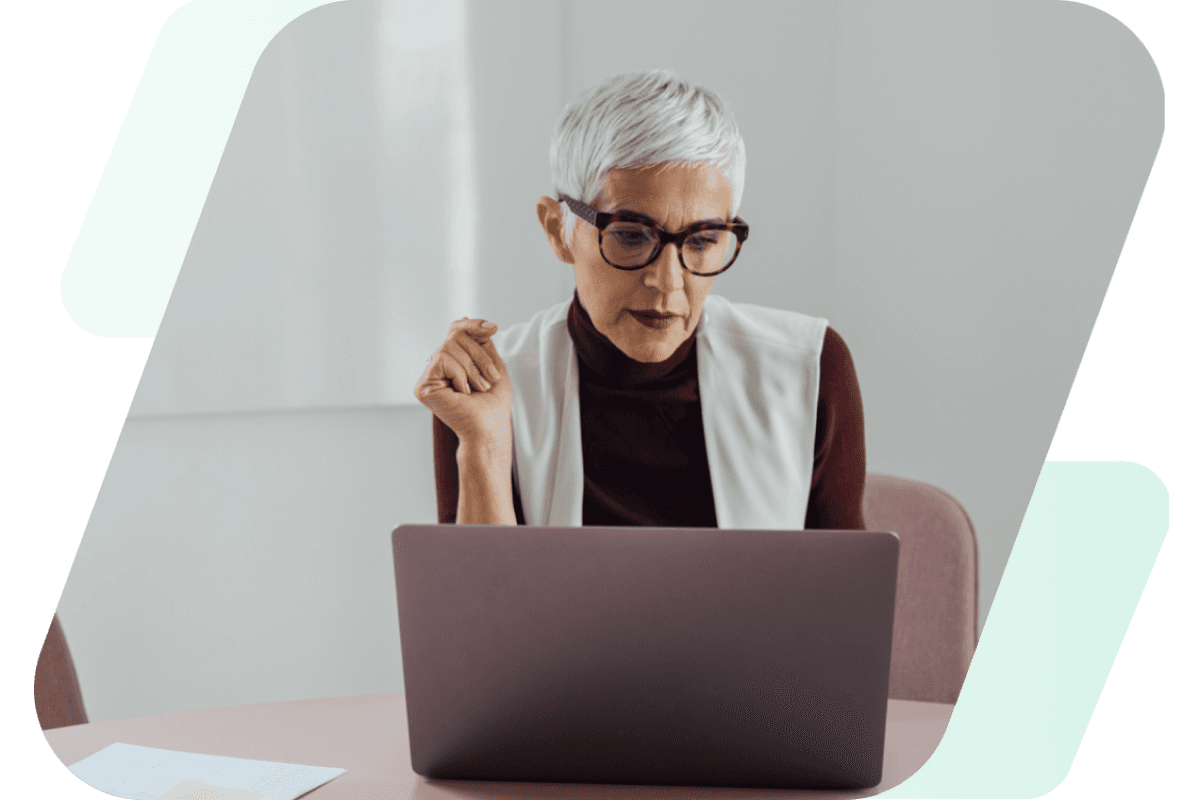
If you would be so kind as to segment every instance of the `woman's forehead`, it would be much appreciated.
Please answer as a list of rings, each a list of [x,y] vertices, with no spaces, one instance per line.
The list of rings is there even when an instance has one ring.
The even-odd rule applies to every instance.
[[[622,210],[635,211],[653,217],[661,223],[669,221],[686,224],[707,219],[726,219],[730,216],[732,191],[728,180],[721,171],[710,165],[690,165],[658,165],[633,169],[612,170],[606,176],[606,190],[601,199],[601,210],[608,211]]]

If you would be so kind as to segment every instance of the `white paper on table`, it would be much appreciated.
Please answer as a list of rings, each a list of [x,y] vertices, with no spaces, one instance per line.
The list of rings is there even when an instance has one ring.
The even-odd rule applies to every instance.
[[[345,773],[346,769],[309,766],[206,755],[116,743],[68,767],[76,776],[98,790],[129,800],[153,800],[183,779],[199,780],[223,786],[264,793],[267,800],[294,800],[303,794]]]
[[[266,794],[243,789],[218,786],[205,782],[195,780],[183,779],[165,792],[156,796],[155,800],[264,800]]]

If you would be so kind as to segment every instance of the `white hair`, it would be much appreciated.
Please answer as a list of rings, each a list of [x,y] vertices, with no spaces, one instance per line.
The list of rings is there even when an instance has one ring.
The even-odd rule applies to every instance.
[[[716,93],[686,81],[669,70],[651,70],[618,75],[576,97],[567,105],[556,127],[550,146],[550,169],[554,191],[595,206],[606,188],[605,180],[609,171],[659,165],[709,165],[723,172],[732,189],[732,214],[739,208],[744,183],[745,146],[732,113]],[[562,201],[565,242],[570,245],[571,232],[578,219]]]

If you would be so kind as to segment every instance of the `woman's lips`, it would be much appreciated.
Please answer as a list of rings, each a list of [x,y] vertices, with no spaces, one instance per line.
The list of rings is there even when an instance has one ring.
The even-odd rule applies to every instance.
[[[664,329],[671,325],[678,315],[664,314],[653,311],[646,311],[630,310],[629,312],[633,318],[646,327],[654,329]]]

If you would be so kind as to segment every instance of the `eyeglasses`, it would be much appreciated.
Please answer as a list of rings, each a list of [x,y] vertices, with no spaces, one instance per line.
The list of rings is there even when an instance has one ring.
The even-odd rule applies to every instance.
[[[669,233],[648,216],[632,211],[601,212],[566,195],[559,195],[559,201],[565,201],[573,212],[598,229],[600,253],[608,264],[622,270],[641,269],[654,261],[668,243],[677,246],[681,266],[697,276],[712,277],[730,268],[748,235],[749,225],[736,215],[732,222],[704,221],[696,223],[677,233]]]

